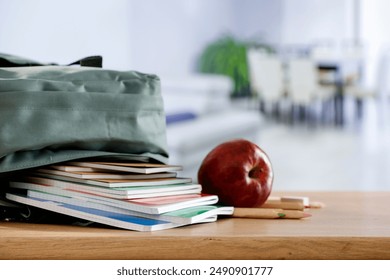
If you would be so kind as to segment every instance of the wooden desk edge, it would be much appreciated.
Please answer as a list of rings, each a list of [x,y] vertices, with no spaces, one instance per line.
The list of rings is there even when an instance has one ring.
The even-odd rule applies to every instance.
[[[136,239],[120,238],[116,240],[101,238],[85,238],[81,239],[70,237],[66,239],[56,237],[48,239],[30,238],[8,238],[2,240],[0,250],[0,259],[53,259],[76,260],[83,259],[94,260],[99,259],[104,260],[145,259],[189,259],[204,260],[221,259],[226,260],[230,259],[307,260],[335,260],[346,259],[353,260],[390,259],[390,238],[376,237],[336,237],[332,238],[310,237],[257,237],[242,239],[238,237],[193,237],[174,239],[167,237],[149,239],[145,238]]]
[[[337,197],[331,193],[308,193],[300,194],[322,200],[330,206],[318,213],[312,221],[316,231],[306,231],[310,234],[296,235],[300,227],[298,221],[291,222],[289,227],[275,227],[274,221],[268,231],[263,229],[262,233],[253,230],[241,231],[242,223],[224,221],[223,223],[204,226],[184,228],[180,230],[159,234],[123,234],[123,231],[102,231],[98,229],[74,228],[50,225],[46,228],[41,225],[32,225],[14,224],[4,227],[4,232],[0,232],[0,259],[130,259],[289,259],[390,259],[390,238],[387,215],[388,200],[390,196],[390,192],[382,193],[337,193]],[[343,225],[360,211],[363,220],[351,219],[355,222],[353,230]],[[346,214],[336,221],[329,223],[327,218],[341,211]],[[327,228],[337,227],[337,236],[329,235]],[[365,209],[372,210],[367,213],[362,211],[361,204],[365,200]],[[247,220],[249,229],[254,224]],[[295,231],[294,235],[288,236],[290,230]],[[341,204],[347,198],[348,205]],[[285,235],[279,235],[285,228]],[[382,209],[379,213],[375,212],[378,208]],[[241,235],[232,234],[235,232]]]

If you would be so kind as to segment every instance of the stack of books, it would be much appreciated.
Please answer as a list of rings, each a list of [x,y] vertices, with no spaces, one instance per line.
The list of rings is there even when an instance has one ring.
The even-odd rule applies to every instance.
[[[177,176],[177,171],[183,170],[181,166],[150,163],[130,162],[89,162],[76,161],[58,165],[53,165],[31,171],[9,182],[10,191],[6,195],[7,199],[27,205],[107,225],[125,229],[140,231],[150,231],[168,229],[198,223],[213,222],[217,220],[218,215],[232,215],[234,207],[221,206],[217,205],[218,196],[201,193],[201,185],[193,183],[190,178],[182,178]]]

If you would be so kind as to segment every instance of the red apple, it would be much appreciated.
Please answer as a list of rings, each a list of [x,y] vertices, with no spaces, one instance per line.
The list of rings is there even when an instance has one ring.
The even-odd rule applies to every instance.
[[[202,186],[202,192],[211,194],[215,194],[219,196],[219,201],[221,204],[239,207],[259,207],[266,201],[271,192],[273,180],[273,170],[269,159],[265,152],[257,145],[245,139],[238,139],[222,143],[209,152],[202,162],[198,172],[198,181]]]

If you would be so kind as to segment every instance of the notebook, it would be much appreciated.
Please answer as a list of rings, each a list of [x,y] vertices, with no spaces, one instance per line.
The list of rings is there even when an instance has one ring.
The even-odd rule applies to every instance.
[[[181,209],[183,208],[201,205],[212,205],[218,203],[218,196],[199,193],[193,194],[186,194],[166,196],[156,196],[144,198],[128,199],[119,199],[107,197],[106,195],[100,195],[88,193],[80,190],[67,190],[63,188],[56,187],[31,183],[11,182],[10,187],[14,189],[21,189],[34,190],[59,195],[72,197],[83,200],[107,205],[125,209],[135,211],[151,214],[160,214]]]
[[[27,177],[25,182],[17,182],[11,181],[8,185],[12,188],[21,189],[34,190],[57,194],[63,194],[69,191],[83,192],[111,198],[122,199],[130,199],[150,197],[161,196],[168,196],[186,194],[199,194],[201,191],[201,185],[197,184],[170,185],[164,186],[140,187],[118,188],[111,188],[97,187],[74,183],[41,178]]]
[[[53,169],[46,168],[42,168],[35,171],[39,173],[50,174],[82,179],[122,179],[141,180],[145,179],[168,178],[175,178],[178,173],[172,172],[155,173],[149,174],[145,174],[123,173],[124,172],[118,173],[112,173],[114,172],[109,173],[101,171],[99,172],[95,171],[91,172],[79,171],[65,171]]]
[[[73,165],[77,166],[97,168],[107,170],[114,170],[118,171],[138,173],[147,174],[155,173],[168,172],[181,171],[183,166],[175,165],[171,165],[152,163],[136,163],[114,162],[79,162],[73,161],[75,162],[68,162],[69,165]]]
[[[111,188],[116,187],[120,187],[143,186],[152,186],[165,185],[178,184],[191,183],[191,178],[170,178],[148,179],[139,180],[125,179],[81,179],[58,175],[41,173],[37,172],[33,172],[32,175],[42,177],[54,179],[64,181],[87,184],[91,185]]]
[[[107,205],[87,201],[70,197],[62,196],[36,191],[28,191],[28,196],[35,198],[44,199],[80,206],[113,212],[147,218],[168,221],[175,223],[186,224],[198,223],[207,218],[215,217],[219,215],[233,215],[233,207],[214,205],[207,205],[190,207],[179,210],[169,212],[159,215],[148,214],[124,209]]]
[[[10,200],[32,206],[62,214],[111,226],[130,230],[141,231],[153,231],[179,227],[181,226],[188,225],[185,223],[174,223],[167,221],[134,216],[119,213],[106,210],[101,210],[77,205],[73,205],[61,202],[30,197],[22,195],[7,193],[6,198]],[[207,222],[212,222],[216,220],[215,216],[199,221],[200,223]]]

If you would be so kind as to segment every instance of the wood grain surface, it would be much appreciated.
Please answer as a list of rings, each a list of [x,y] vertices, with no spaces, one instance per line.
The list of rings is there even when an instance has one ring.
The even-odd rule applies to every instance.
[[[313,201],[320,201],[326,204],[325,208],[308,210],[313,217],[298,220],[278,219],[257,219],[223,218],[214,223],[194,225],[173,229],[148,233],[95,227],[84,227],[60,225],[45,225],[4,222],[0,222],[0,259],[160,259],[328,259],[390,259],[390,192],[324,192],[296,193],[276,193],[275,195],[307,196]]]

